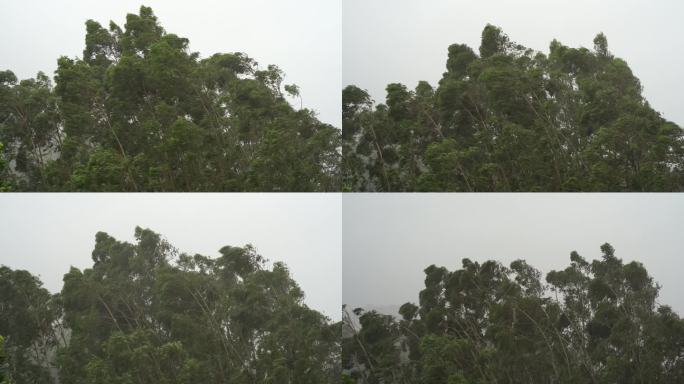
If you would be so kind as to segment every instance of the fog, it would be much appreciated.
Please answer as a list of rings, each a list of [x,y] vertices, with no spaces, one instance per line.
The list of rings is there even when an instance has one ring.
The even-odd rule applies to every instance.
[[[600,259],[600,245],[609,242],[616,250],[616,255],[626,263],[633,260],[641,261],[649,273],[662,287],[658,301],[672,306],[680,315],[684,313],[684,284],[682,276],[684,241],[681,232],[684,227],[684,194],[486,194],[344,194],[343,199],[343,302],[352,307],[384,307],[400,305],[408,301],[418,303],[418,292],[424,287],[424,269],[432,263],[453,270],[460,268],[462,257],[481,262],[492,258],[508,266],[514,259],[524,259],[545,274],[553,269],[563,269],[570,264],[570,252],[575,250],[588,260]]]
[[[602,1],[580,0],[490,0],[470,1],[430,0],[420,1],[396,0],[390,3],[382,0],[344,0],[343,5],[343,85],[353,84],[368,90],[376,102],[385,102],[385,88],[388,83],[400,82],[413,89],[420,80],[427,80],[435,87],[445,69],[448,45],[455,43],[465,43],[477,52],[483,27],[488,23],[499,26],[513,40],[527,47],[548,53],[549,44],[554,38],[571,47],[593,47],[593,39],[597,33],[604,32],[608,39],[609,50],[616,56],[626,60],[633,72],[641,81],[645,95],[653,107],[667,119],[684,127],[684,110],[681,106],[679,92],[684,84],[681,72],[684,67],[684,54],[681,49],[681,37],[684,33],[684,2],[673,0],[608,0]]]
[[[155,0],[128,0],[108,1],[66,0],[59,1],[43,0],[22,1],[18,0],[3,0],[0,5],[0,70],[10,69],[20,78],[34,77],[39,70],[51,75],[56,68],[58,56],[65,55],[70,57],[81,56],[85,45],[85,20],[96,20],[106,27],[111,19],[123,27],[127,13],[137,13],[141,4],[152,7],[165,31],[190,39],[190,49],[206,57],[218,52],[244,52],[259,62],[261,69],[270,64],[276,64],[286,73],[285,84],[296,83],[300,88],[304,107],[317,110],[320,120],[341,127],[341,0],[197,0],[188,2]],[[298,99],[291,102],[298,108]]]
[[[63,275],[73,266],[82,269],[92,266],[91,252],[94,246],[96,232],[103,231],[122,241],[134,242],[134,229],[136,225],[159,233],[181,252],[216,257],[220,256],[218,250],[225,245],[242,246],[250,243],[256,247],[257,252],[272,262],[281,261],[286,263],[292,275],[306,294],[305,303],[335,320],[340,320],[341,292],[341,196],[337,194],[72,194],[1,194],[0,199],[0,245],[0,265],[6,265],[14,269],[25,269],[40,277],[46,288],[53,292],[61,290]]]

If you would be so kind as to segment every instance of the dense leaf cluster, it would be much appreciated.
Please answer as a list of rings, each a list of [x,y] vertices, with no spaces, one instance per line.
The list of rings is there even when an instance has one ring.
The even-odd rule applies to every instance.
[[[0,266],[0,336],[1,340],[0,345],[0,383],[51,383],[48,361],[50,357],[50,351],[54,349],[58,343],[60,324],[58,320],[59,308],[59,297],[54,297],[45,289],[41,287],[41,282],[27,271],[19,270],[14,271],[4,266]]]
[[[4,144],[2,159],[10,165],[0,169],[0,183],[11,183],[15,190],[52,191],[339,191],[340,131],[336,128],[320,122],[310,110],[292,108],[285,96],[299,96],[297,85],[282,85],[283,73],[274,64],[260,70],[255,61],[241,53],[216,54],[204,59],[189,50],[189,40],[163,31],[151,9],[143,6],[138,14],[129,14],[123,29],[111,21],[108,30],[91,19],[86,24],[85,50],[81,59],[60,57],[53,84],[42,72],[34,79],[19,81],[11,71],[0,72],[0,143]]]
[[[479,263],[463,258],[462,268],[454,271],[432,265],[425,270],[425,288],[419,293],[420,304],[405,303],[399,310],[400,318],[355,308],[360,328],[349,314],[345,317],[346,336],[343,340],[343,366],[345,382],[370,384],[383,383],[459,384],[472,383],[684,383],[684,321],[668,307],[655,304],[659,289],[640,262],[625,264],[614,255],[614,249],[608,244],[601,246],[602,259],[590,263],[573,251],[570,264],[565,270],[548,272],[545,283],[541,279],[541,273],[522,260],[515,261],[506,267],[495,261]]]
[[[291,278],[285,265],[278,262],[266,269],[266,261],[251,247],[223,247],[218,258],[180,254],[157,234],[149,230],[137,228],[135,232],[136,244],[118,241],[105,233],[98,233],[92,254],[93,266],[82,271],[73,267],[65,276],[62,292],[52,297],[27,271],[12,271],[5,267],[0,270],[0,334],[5,337],[5,350],[8,354],[9,376],[13,383],[47,383],[58,378],[59,382],[75,384],[136,383],[227,383],[246,384],[307,383],[312,384],[336,382],[340,376],[339,324],[333,324],[321,314],[303,304],[303,292]]]
[[[413,91],[401,84],[388,84],[385,104],[374,106],[368,94],[357,86],[348,86],[343,91],[343,185],[346,190],[361,191],[678,191],[684,188],[684,140],[681,128],[661,117],[642,96],[642,87],[625,62],[608,52],[606,37],[602,33],[595,37],[593,50],[567,47],[554,39],[547,55],[514,43],[497,27],[489,25],[483,30],[479,55],[466,45],[454,44],[449,47],[445,73],[436,88],[422,80]]]

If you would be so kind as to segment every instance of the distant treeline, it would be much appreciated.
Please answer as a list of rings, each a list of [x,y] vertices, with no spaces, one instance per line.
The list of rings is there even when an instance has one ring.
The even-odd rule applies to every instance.
[[[37,78],[19,81],[11,71],[0,71],[0,190],[35,191],[340,191],[340,130],[318,120],[311,110],[293,108],[286,99],[287,95],[299,97],[297,85],[283,85],[283,72],[273,64],[260,70],[256,62],[242,53],[217,54],[204,59],[189,50],[189,40],[165,32],[150,8],[141,7],[139,15],[129,14],[123,29],[111,21],[108,30],[92,19],[86,22],[85,48],[82,58],[59,57],[54,86],[46,75],[39,73]]]
[[[552,383],[563,384],[644,383],[663,384],[684,382],[684,321],[671,308],[656,301],[659,288],[640,262],[622,263],[608,243],[601,247],[602,259],[589,262],[574,251],[570,256],[571,263],[565,270],[548,272],[545,282],[541,280],[541,273],[523,260],[514,261],[507,267],[493,260],[481,264],[463,258],[462,268],[454,271],[432,265],[425,269],[425,288],[420,292],[418,305],[406,303],[399,310],[400,318],[358,308],[352,311],[358,317],[358,324],[345,307],[342,363],[344,383],[380,384]]]
[[[179,253],[156,233],[146,229],[135,228],[135,244],[119,241],[102,232],[98,233],[92,254],[93,266],[82,271],[73,267],[64,276],[64,285],[60,293],[50,294],[30,272],[0,266],[0,384],[62,383],[67,384],[173,383],[300,384],[337,383],[340,376],[340,323],[335,324],[318,312],[303,304],[304,295],[283,263],[275,262],[271,268],[265,268],[265,260],[251,247],[223,247],[218,258]]]
[[[385,104],[375,105],[366,91],[353,85],[343,89],[343,189],[354,191],[680,191],[684,189],[684,139],[682,129],[656,112],[643,97],[641,85],[626,63],[609,52],[606,37],[601,33],[595,37],[593,50],[568,47],[553,39],[548,55],[528,49],[511,41],[499,28],[488,24],[483,31],[478,55],[469,46],[458,44],[449,45],[446,69],[436,88],[421,80],[413,91],[398,83],[388,84]],[[404,65],[409,65],[420,57],[407,57]]]

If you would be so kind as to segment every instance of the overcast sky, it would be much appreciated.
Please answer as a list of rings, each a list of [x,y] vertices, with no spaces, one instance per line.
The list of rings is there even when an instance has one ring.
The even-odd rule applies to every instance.
[[[684,2],[677,0],[601,0],[488,0],[466,1],[440,0],[394,0],[390,3],[385,0],[343,0],[343,85],[353,84],[368,90],[376,102],[384,102],[386,84],[399,81],[413,89],[419,80],[427,80],[435,87],[445,69],[448,45],[455,43],[465,43],[478,51],[482,29],[488,23],[500,26],[511,39],[525,46],[548,53],[549,44],[554,38],[571,47],[593,47],[593,38],[599,32],[604,32],[608,38],[609,50],[627,61],[636,76],[641,80],[645,95],[653,107],[667,119],[684,126],[684,114],[680,94],[684,79],[681,73],[684,63],[682,49]]]
[[[336,320],[340,320],[341,292],[341,196],[337,194],[1,194],[0,199],[0,265],[6,265],[14,269],[25,269],[39,276],[49,290],[55,292],[61,289],[63,275],[73,266],[80,268],[92,267],[91,253],[93,249],[96,232],[103,231],[122,241],[134,242],[134,229],[136,225],[149,228],[162,235],[181,252],[215,257],[219,256],[218,250],[225,245],[242,246],[248,243],[254,244],[258,253],[272,261],[282,261],[287,264],[293,277],[305,292],[307,305]]]
[[[684,315],[684,282],[682,278],[684,245],[684,194],[542,194],[344,194],[343,200],[343,302],[355,307],[400,305],[408,301],[418,303],[418,292],[424,287],[424,269],[432,263],[453,270],[461,268],[461,259],[467,257],[474,261],[497,260],[508,266],[514,259],[524,259],[545,274],[551,270],[565,269],[570,263],[569,253],[575,250],[588,260],[600,259],[600,245],[609,242],[616,250],[616,255],[626,263],[633,260],[641,261],[655,281],[662,285],[659,302],[673,307],[680,315]]]
[[[183,1],[145,0],[90,1],[86,0],[1,0],[0,10],[0,70],[11,69],[20,78],[34,77],[39,70],[52,75],[59,56],[80,57],[84,48],[86,19],[93,19],[108,27],[110,19],[123,27],[127,13],[137,13],[141,4],[151,6],[166,31],[190,39],[190,49],[206,57],[218,52],[245,52],[264,68],[269,64],[276,64],[286,73],[285,84],[294,83],[300,86],[304,106],[317,110],[320,120],[341,127],[341,0],[205,0]]]

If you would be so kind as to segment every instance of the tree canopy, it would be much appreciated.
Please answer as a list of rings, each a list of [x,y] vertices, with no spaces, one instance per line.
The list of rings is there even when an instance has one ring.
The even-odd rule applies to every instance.
[[[103,232],[97,234],[92,257],[93,267],[82,270],[72,267],[64,276],[64,285],[60,293],[51,296],[40,284],[39,280],[26,271],[12,271],[6,267],[0,269],[0,334],[4,337],[9,379],[16,384],[54,382],[81,384],[156,383],[230,383],[242,384],[309,383],[334,383],[340,378],[340,326],[303,303],[304,293],[290,276],[287,266],[280,262],[269,263],[249,245],[242,247],[224,246],[216,258],[180,253],[158,234],[147,229],[135,228],[135,243],[121,242]],[[4,374],[3,363],[0,359],[0,372]]]
[[[59,319],[59,297],[51,295],[42,285],[38,278],[27,271],[19,270],[14,271],[5,266],[0,266],[0,383],[50,383],[50,351],[54,349],[58,343],[60,326]]]
[[[544,281],[540,272],[522,260],[516,260],[507,267],[496,261],[477,262],[462,259],[462,268],[454,271],[432,265],[425,269],[425,288],[419,293],[419,304],[407,303],[399,308],[399,318],[357,308],[358,325],[348,312],[344,319],[346,335],[343,341],[343,365],[345,382],[370,384],[379,383],[463,384],[468,383],[675,383],[684,381],[684,321],[668,306],[656,303],[659,287],[640,262],[623,263],[609,244],[601,246],[602,259],[589,262],[574,251],[570,256],[571,264],[564,270],[548,272]]]
[[[123,28],[111,21],[107,29],[93,19],[86,22],[85,47],[82,58],[60,57],[53,81],[41,72],[33,79],[19,81],[11,71],[0,71],[0,142],[4,147],[0,164],[0,188],[34,191],[339,191],[340,130],[317,119],[313,111],[291,106],[285,95],[299,96],[300,89],[294,84],[283,85],[283,73],[275,64],[262,68],[244,53],[217,53],[205,59],[190,51],[188,39],[166,32],[159,23],[151,8],[143,6],[138,14],[128,14]]]
[[[566,47],[556,40],[551,42],[548,54],[537,52],[515,43],[498,27],[487,24],[482,33],[479,55],[465,44],[449,45],[445,72],[436,87],[422,80],[413,91],[402,84],[388,84],[385,104],[374,105],[368,93],[352,84],[343,90],[343,189],[355,191],[680,191],[684,189],[684,140],[681,128],[663,118],[643,97],[641,85],[625,61],[614,56],[609,50],[606,36],[601,33],[596,36],[593,49]]]

